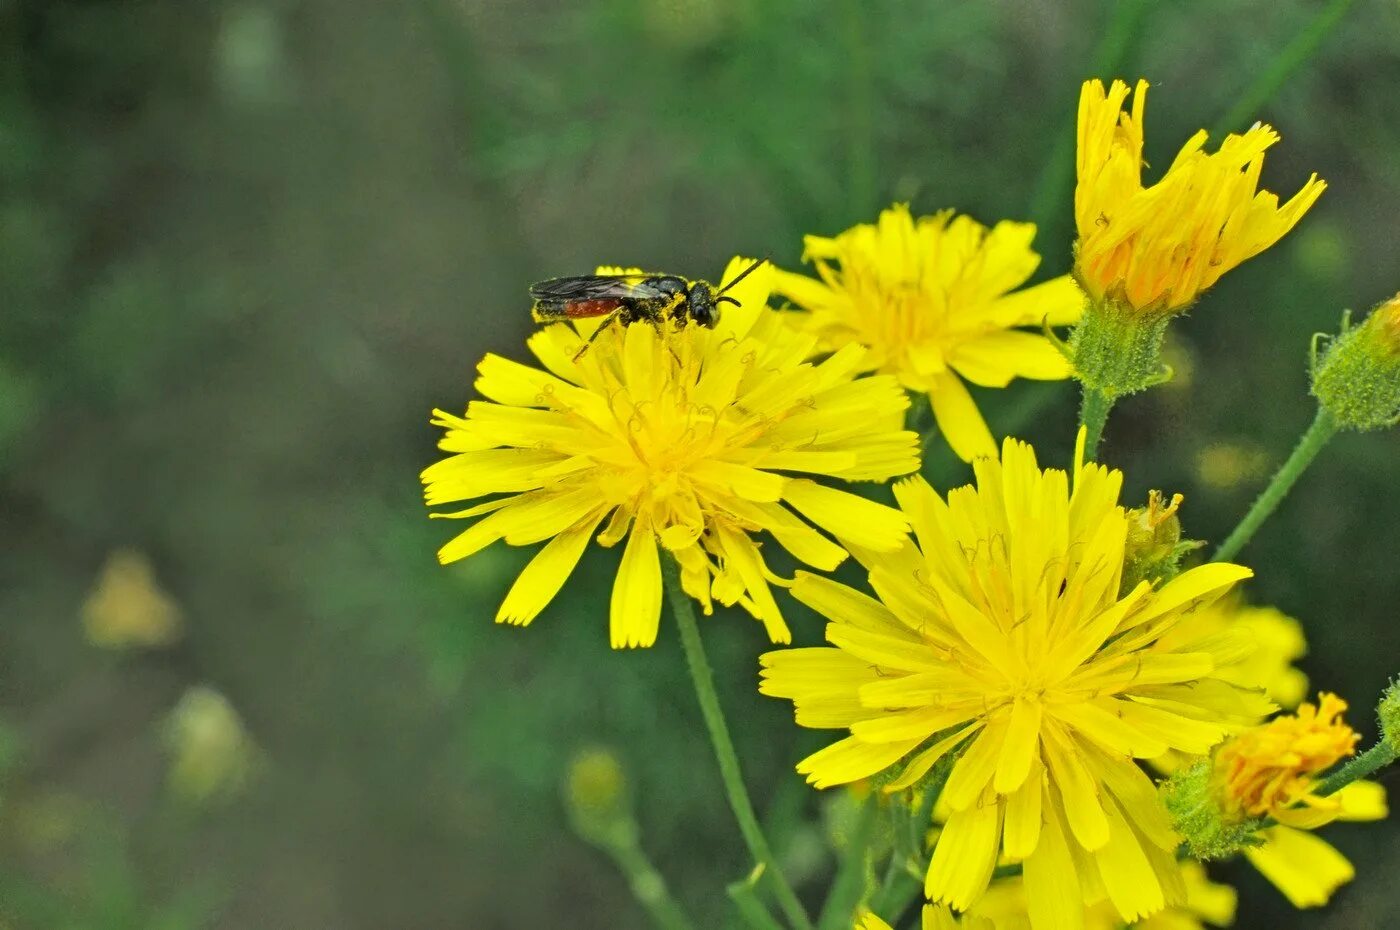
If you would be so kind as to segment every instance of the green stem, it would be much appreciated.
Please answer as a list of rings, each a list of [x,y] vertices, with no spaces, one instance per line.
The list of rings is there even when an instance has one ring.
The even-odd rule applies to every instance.
[[[647,912],[658,930],[692,930],[692,924],[676,900],[672,897],[664,880],[636,841],[634,831],[624,831],[625,835],[603,847],[611,856],[628,881],[635,898]]]
[[[749,878],[729,884],[725,890],[746,924],[753,930],[784,930],[781,926],[765,907],[757,894],[755,884],[764,871],[760,865]]]
[[[1212,556],[1212,561],[1225,561],[1231,559],[1246,545],[1269,516],[1273,513],[1308,466],[1339,429],[1335,421],[1325,409],[1319,407],[1316,417],[1301,438],[1290,456],[1274,475],[1269,484],[1259,496],[1244,517]]]
[[[1086,430],[1085,461],[1097,461],[1097,452],[1107,418],[1116,398],[1102,390],[1092,388],[1084,384],[1079,423]]]
[[[860,903],[865,887],[865,877],[869,847],[879,813],[879,807],[874,796],[868,796],[862,803],[861,809],[844,849],[839,867],[818,921],[819,930],[846,930],[853,924],[855,912]]]
[[[779,868],[756,815],[743,780],[740,764],[713,682],[713,674],[704,649],[691,601],[682,588],[679,567],[673,558],[665,558],[662,567],[666,592],[681,635],[681,640],[691,678],[714,751],[728,800],[746,844],[757,865],[762,866],[765,878],[770,882],[779,905],[790,923],[799,930],[814,930],[812,923],[796,894]]]
[[[1351,783],[1366,777],[1395,761],[1397,757],[1397,749],[1383,737],[1378,743],[1362,754],[1353,758],[1339,769],[1320,782],[1316,787],[1316,793],[1322,796],[1332,795]]]
[[[1230,132],[1238,131],[1254,121],[1258,112],[1290,77],[1309,60],[1337,26],[1354,0],[1331,0],[1273,59],[1269,66],[1258,73],[1253,83],[1238,96],[1235,103],[1216,123],[1212,130],[1212,136],[1218,139]]]

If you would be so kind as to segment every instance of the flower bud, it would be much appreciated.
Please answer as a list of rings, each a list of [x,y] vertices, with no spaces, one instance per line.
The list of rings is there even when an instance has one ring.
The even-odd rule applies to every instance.
[[[1358,326],[1343,329],[1313,366],[1312,393],[1339,426],[1361,431],[1387,427],[1400,421],[1400,294],[1379,306]]]
[[[608,749],[596,747],[584,750],[574,757],[568,768],[565,795],[565,801],[577,832],[594,843],[606,843],[615,838],[619,830],[626,830],[633,823],[629,804],[626,778],[618,758]]]
[[[1378,717],[1382,736],[1394,752],[1400,755],[1400,679],[1396,679],[1386,688],[1378,705]]]
[[[1161,492],[1155,490],[1150,492],[1147,506],[1131,509],[1128,514],[1129,523],[1125,547],[1125,559],[1120,592],[1126,594],[1146,579],[1159,587],[1178,574],[1181,557],[1200,546],[1200,541],[1183,540],[1178,510],[1184,499],[1181,494],[1174,494],[1169,502]]]

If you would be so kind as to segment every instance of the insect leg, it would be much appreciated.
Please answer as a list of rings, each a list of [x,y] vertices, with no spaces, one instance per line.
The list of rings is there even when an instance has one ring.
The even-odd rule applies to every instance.
[[[582,358],[592,344],[604,331],[617,322],[629,310],[625,304],[608,314],[575,354],[572,360],[576,362]]]

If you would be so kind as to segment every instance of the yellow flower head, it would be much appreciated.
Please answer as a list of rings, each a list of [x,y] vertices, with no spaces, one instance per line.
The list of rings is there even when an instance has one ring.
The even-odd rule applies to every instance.
[[[152,648],[170,645],[180,637],[183,623],[181,609],[157,582],[150,562],[142,553],[130,550],[117,550],[110,555],[97,582],[82,608],[82,620],[87,640],[93,645],[109,649]]]
[[[854,544],[885,550],[897,549],[908,527],[899,512],[799,475],[816,475],[851,480],[882,480],[917,469],[916,434],[901,430],[907,399],[892,377],[857,378],[864,352],[855,346],[810,365],[814,338],[796,333],[766,307],[771,273],[765,265],[728,292],[741,304],[726,306],[716,327],[659,328],[646,323],[610,327],[581,357],[574,357],[597,321],[549,326],[532,335],[528,345],[547,371],[489,354],[480,364],[476,390],[488,400],[471,402],[463,418],[436,410],[433,422],[447,430],[439,446],[452,455],[423,471],[429,505],[487,498],[459,513],[433,515],[480,519],[439,551],[444,564],[473,554],[499,539],[516,546],[548,541],[522,572],[498,612],[497,622],[528,624],[560,590],[596,530],[604,547],[627,540],[611,597],[612,646],[650,646],[657,636],[662,592],[659,544],[680,562],[683,588],[710,610],[712,600],[741,605],[763,622],[773,642],[788,642],[789,633],[768,584],[774,578],[751,535],[763,529],[801,561],[821,570],[835,569],[847,553],[801,517]],[[722,280],[732,280],[747,264],[736,258]]]
[[[860,224],[833,238],[807,236],[804,257],[813,263],[821,280],[778,270],[774,288],[804,312],[795,317],[802,327],[820,338],[819,348],[832,351],[854,343],[868,348],[867,368],[896,375],[907,389],[927,393],[939,425],[951,447],[964,459],[996,454],[995,443],[962,380],[986,387],[1004,387],[1015,377],[1056,380],[1070,377],[1070,367],[1062,355],[1041,333],[1016,328],[1074,323],[1082,312],[1083,295],[1068,276],[1013,293],[1036,269],[1040,257],[1030,248],[1036,227],[1027,223],[1002,222],[989,229],[970,218],[947,211],[915,219],[905,204],[883,211],[876,224]]]
[[[1262,696],[1217,677],[1218,652],[1233,655],[1238,644],[1216,636],[1168,647],[1162,640],[1193,609],[1212,600],[1252,573],[1243,566],[1216,563],[1190,569],[1157,588],[1146,580],[1120,591],[1130,516],[1119,503],[1122,473],[1082,462],[1083,432],[1072,485],[1064,470],[1040,470],[1030,446],[1007,439],[1000,459],[978,459],[975,484],[940,497],[918,477],[895,485],[896,495],[918,538],[893,555],[862,556],[878,600],[826,579],[799,572],[793,595],[828,618],[827,647],[774,651],[763,656],[763,693],[793,699],[799,725],[849,730],[849,736],[803,760],[797,769],[819,788],[880,774],[890,792],[913,786],[943,757],[958,750],[940,799],[951,813],[937,840],[925,883],[929,899],[963,910],[983,894],[999,857],[1023,863],[1030,917],[1037,927],[1069,919],[1101,888],[1126,922],[1152,914],[1184,895],[1174,854],[1178,841],[1151,781],[1134,762],[1174,750],[1204,754],[1234,727],[1250,723],[1271,706]]]
[[[1221,746],[1214,756],[1214,769],[1226,815],[1241,818],[1272,816],[1287,824],[1291,818],[1291,809],[1300,804],[1321,809],[1336,809],[1338,802],[1319,797],[1312,792],[1315,776],[1354,752],[1359,735],[1340,719],[1348,705],[1333,694],[1321,693],[1318,706],[1302,703],[1296,714],[1277,717],[1270,722],[1242,732]]]
[[[1202,151],[1208,134],[1201,129],[1183,147],[1162,178],[1149,188],[1142,185],[1143,121],[1147,81],[1138,81],[1130,112],[1122,111],[1130,89],[1117,79],[1107,91],[1098,79],[1083,83],[1078,113],[1076,277],[1096,302],[1109,298],[1136,310],[1165,314],[1182,311],[1229,270],[1273,245],[1299,221],[1327,186],[1315,175],[1282,207],[1274,193],[1257,189],[1265,151],[1279,139],[1276,131],[1259,123],[1241,135],[1229,134],[1215,154]]]

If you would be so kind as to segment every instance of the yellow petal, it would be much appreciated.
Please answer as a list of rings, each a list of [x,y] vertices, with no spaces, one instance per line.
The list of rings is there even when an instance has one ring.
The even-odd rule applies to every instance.
[[[1034,930],[1083,930],[1085,908],[1078,873],[1058,817],[1052,809],[1045,818],[1034,852],[1024,861],[1023,876],[1029,916]]]
[[[1065,275],[1001,297],[992,305],[992,315],[1000,326],[1026,326],[1039,327],[1043,325],[1060,326],[1077,322],[1083,313],[1086,302],[1086,296],[1070,275]]]
[[[572,572],[603,516],[601,510],[596,516],[554,537],[535,555],[516,579],[498,611],[495,621],[518,625],[527,625],[545,608],[562,587]]]
[[[656,539],[650,527],[639,520],[630,534],[613,587],[610,612],[610,635],[612,648],[650,647],[654,642],[658,631],[662,597],[662,580]]]
[[[1063,354],[1044,335],[1012,330],[1005,330],[987,334],[959,345],[948,358],[950,366],[971,383],[986,387],[1004,387],[1016,377],[1040,380],[1062,380],[1072,375],[1072,367]]]
[[[1103,804],[1110,828],[1108,842],[1094,853],[1094,859],[1098,866],[1101,879],[1110,898],[1123,920],[1129,924],[1164,909],[1166,902],[1162,885],[1138,838],[1124,819],[1116,804],[1111,801]]]
[[[791,506],[814,523],[843,540],[875,551],[892,551],[898,549],[907,537],[908,523],[898,510],[857,496],[848,492],[826,487],[805,479],[790,479],[781,495]]]
[[[1265,842],[1262,846],[1246,847],[1244,852],[1249,861],[1299,909],[1324,906],[1335,890],[1352,879],[1355,873],[1352,864],[1327,842],[1309,833],[1281,826],[1262,831]]]
[[[1383,819],[1388,815],[1386,787],[1377,782],[1363,780],[1351,783],[1332,796],[1342,806],[1338,819],[1345,821],[1371,821]]]
[[[803,759],[797,766],[798,773],[806,776],[809,783],[820,789],[848,783],[872,776],[891,766],[920,743],[920,739],[897,742],[873,744],[866,743],[852,736],[839,741]]]
[[[738,302],[738,306],[725,302],[721,304],[719,320],[714,331],[722,339],[732,337],[740,340],[748,334],[766,306],[768,297],[773,288],[773,268],[770,262],[765,261],[736,283],[736,279],[754,264],[754,260],[736,256],[730,260],[716,286]]]
[[[980,457],[996,457],[997,449],[989,429],[970,394],[956,374],[945,372],[937,377],[929,393],[930,403],[939,428],[950,447],[965,462]]]
[[[1003,855],[1010,860],[1022,860],[1031,855],[1035,849],[1040,836],[1042,825],[1042,801],[1045,790],[1040,762],[1036,762],[1029,775],[1015,791],[1008,796],[1003,837]]]
[[[1023,784],[1031,770],[1032,762],[1038,756],[1039,736],[1042,708],[1040,701],[1019,698],[1013,703],[1006,735],[997,763],[994,786],[998,794],[1009,794]]]
[[[996,863],[996,856],[1001,824],[1001,806],[991,798],[986,798],[984,803],[972,804],[951,816],[939,836],[925,880],[925,895],[935,903],[944,903],[964,911],[985,891]]]

